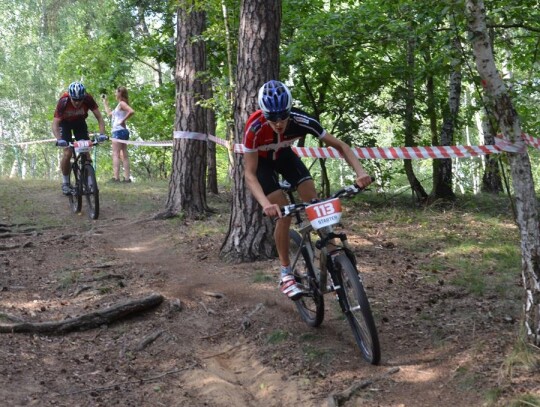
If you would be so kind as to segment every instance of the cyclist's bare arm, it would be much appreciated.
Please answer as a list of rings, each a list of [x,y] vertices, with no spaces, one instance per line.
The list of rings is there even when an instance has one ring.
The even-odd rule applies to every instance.
[[[265,194],[257,178],[258,154],[257,152],[248,152],[244,154],[244,175],[246,183],[252,194],[263,209],[264,214],[271,217],[281,217],[281,210],[279,205],[271,203],[267,196]]]
[[[359,187],[364,188],[371,184],[372,180],[371,176],[365,171],[359,160],[358,160],[350,146],[346,143],[336,138],[329,133],[327,133],[321,140],[327,145],[334,148],[339,151],[349,165],[352,167],[356,174],[356,182]]]
[[[52,126],[52,130],[53,134],[57,140],[59,140],[63,137],[61,137],[60,124],[61,119],[57,118],[53,118]]]

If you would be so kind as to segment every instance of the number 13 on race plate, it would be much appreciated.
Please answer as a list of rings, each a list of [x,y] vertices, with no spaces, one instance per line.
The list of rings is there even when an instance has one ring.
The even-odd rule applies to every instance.
[[[306,214],[312,226],[316,230],[323,227],[333,225],[339,223],[342,213],[341,204],[339,198],[335,198],[330,200],[310,205],[306,207]]]

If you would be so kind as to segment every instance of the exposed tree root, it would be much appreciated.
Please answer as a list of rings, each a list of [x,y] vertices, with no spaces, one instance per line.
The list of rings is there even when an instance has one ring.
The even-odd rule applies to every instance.
[[[348,401],[354,396],[361,390],[366,388],[370,386],[376,382],[384,379],[390,375],[397,373],[400,370],[398,366],[389,370],[385,373],[377,377],[360,382],[356,382],[343,391],[341,392],[335,392],[330,395],[327,400],[327,407],[338,407],[342,405]]]
[[[161,294],[152,294],[144,298],[123,302],[110,307],[77,317],[59,321],[38,322],[38,323],[23,322],[10,324],[0,324],[0,333],[36,333],[61,334],[77,330],[86,330],[96,328],[104,324],[109,324],[128,315],[141,312],[161,304],[164,298]]]

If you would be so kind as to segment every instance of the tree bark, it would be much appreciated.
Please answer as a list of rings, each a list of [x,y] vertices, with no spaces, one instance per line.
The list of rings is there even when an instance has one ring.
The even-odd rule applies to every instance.
[[[429,119],[431,138],[431,146],[438,146],[440,142],[438,133],[437,118],[437,99],[435,93],[435,80],[432,72],[427,72],[426,85],[427,107],[426,112]],[[435,185],[438,178],[439,180],[439,172],[440,160],[436,159],[432,159],[432,175],[433,185]],[[424,58],[427,64],[430,65],[432,60],[431,55],[431,50],[427,44],[427,49],[424,53]],[[431,42],[428,36],[428,44]]]
[[[462,86],[461,79],[462,78],[460,60],[455,57],[452,62],[452,70],[449,81],[448,112],[444,119],[440,137],[440,142],[442,146],[449,146],[454,145],[454,132],[455,124],[458,114],[460,105],[461,91]],[[433,199],[455,200],[455,196],[452,185],[453,176],[452,171],[452,159],[439,159],[437,177],[434,181],[434,185],[432,195]],[[455,38],[453,47],[455,52],[458,53],[460,48],[459,39]]]
[[[529,156],[526,150],[521,153],[508,153],[516,204],[517,222],[520,231],[522,258],[522,276],[525,292],[525,301],[524,305],[526,334],[529,340],[536,345],[540,345],[540,236],[537,204]],[[484,4],[482,0],[465,0],[466,10],[476,64],[485,91],[492,101],[493,105],[492,111],[505,139],[515,143],[522,143],[522,131],[519,117],[514,108],[505,85],[495,65],[493,53],[486,27],[486,13]]]
[[[417,143],[414,142],[414,135],[416,131],[416,127],[414,119],[415,97],[414,82],[415,60],[415,39],[411,38],[407,44],[407,64],[409,71],[408,77],[406,82],[405,113],[405,146],[413,146]],[[404,169],[413,193],[417,202],[423,202],[427,200],[428,195],[416,176],[410,159],[404,159]]]
[[[207,178],[207,189],[210,193],[218,195],[219,191],[218,192],[217,170],[216,147],[215,142],[208,141],[207,148],[207,169],[208,173]],[[215,135],[216,133],[216,117],[214,109],[208,108],[206,111],[206,126],[208,134]],[[205,99],[209,100],[213,98],[212,86],[209,80],[205,84]]]
[[[204,84],[199,75],[206,70],[206,62],[205,45],[201,38],[206,22],[205,13],[196,9],[196,0],[185,0],[180,2],[177,12],[177,57],[175,77],[176,85],[176,115],[174,129],[178,131],[186,131],[202,133],[206,133],[206,115],[204,109],[197,103],[203,98],[205,93]],[[157,217],[165,217],[176,216],[181,210],[187,218],[201,218],[208,210],[206,199],[206,180],[207,146],[206,141],[193,140],[180,138],[174,140],[172,170],[169,186],[169,193],[165,212]]]
[[[242,143],[244,126],[250,114],[257,109],[257,93],[260,86],[269,79],[279,79],[279,36],[281,20],[281,1],[253,0],[243,0],[241,6],[236,87],[237,91],[234,114],[236,143]],[[243,155],[235,154],[232,172],[234,183],[229,229],[220,254],[222,259],[233,262],[252,261],[258,259],[274,257],[276,253],[273,238],[273,226],[271,220],[263,217],[260,207],[245,185]]]
[[[503,188],[501,176],[501,172],[499,166],[499,155],[486,155],[485,160],[485,168],[482,180],[482,184],[481,188],[482,192],[494,194],[498,194],[503,191]],[[495,145],[495,137],[493,129],[488,117],[485,114],[482,120],[482,127],[484,138],[484,143],[487,145]]]

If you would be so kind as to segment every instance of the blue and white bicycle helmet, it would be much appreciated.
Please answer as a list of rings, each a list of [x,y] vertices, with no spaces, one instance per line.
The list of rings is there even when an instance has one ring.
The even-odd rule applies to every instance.
[[[84,85],[79,82],[74,82],[69,85],[68,89],[68,93],[72,100],[81,100],[85,98],[86,92]]]
[[[271,80],[263,85],[259,90],[258,99],[259,106],[267,120],[276,121],[286,119],[290,114],[292,103],[292,96],[290,91],[286,85],[279,81],[275,80]]]

